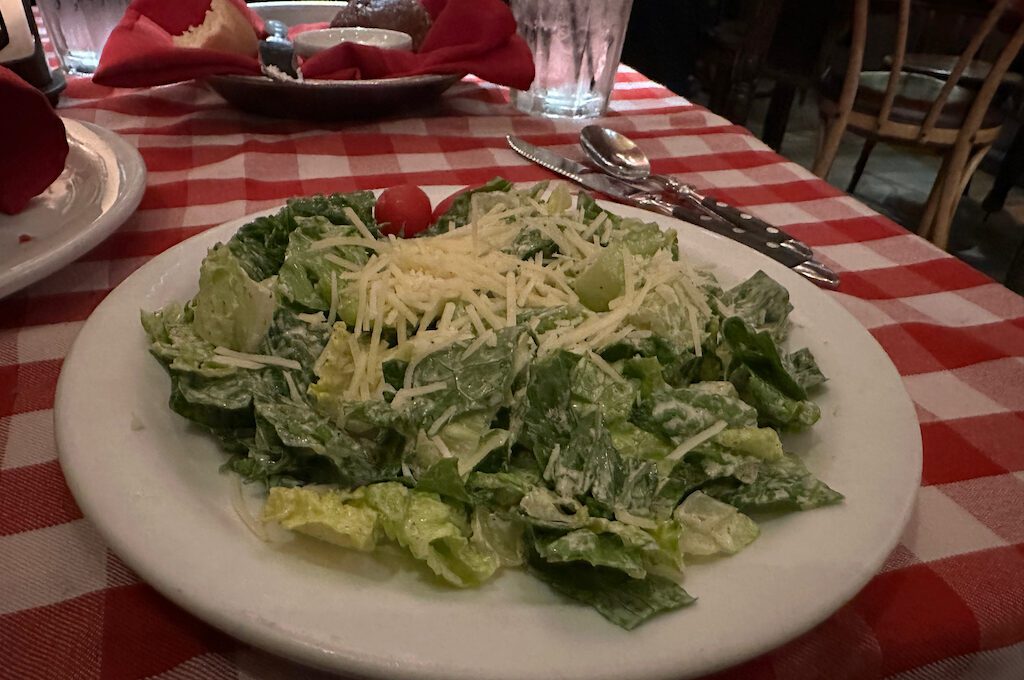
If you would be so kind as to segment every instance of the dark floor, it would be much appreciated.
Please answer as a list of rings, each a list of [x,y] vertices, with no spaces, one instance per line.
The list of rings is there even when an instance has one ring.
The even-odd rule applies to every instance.
[[[980,170],[975,175],[955,217],[950,239],[950,252],[1000,282],[1004,281],[1012,258],[1024,240],[1024,190],[1016,187],[1009,195],[1004,210],[986,217],[980,205],[992,185],[992,175]],[[854,195],[868,205],[912,230],[916,228],[917,222],[938,170],[939,162],[937,156],[879,144],[872,154]],[[781,151],[783,155],[809,169],[813,161],[818,137],[817,105],[812,95],[804,103],[795,103]],[[861,138],[848,133],[845,138],[828,180],[845,191],[862,144]],[[767,102],[759,99],[748,124],[755,134],[760,134]]]

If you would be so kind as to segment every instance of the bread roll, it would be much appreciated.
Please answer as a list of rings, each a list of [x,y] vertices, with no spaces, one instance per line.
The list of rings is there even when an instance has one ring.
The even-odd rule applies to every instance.
[[[430,16],[418,0],[350,0],[347,6],[341,9],[331,23],[331,27],[362,27],[386,29],[404,32],[411,36],[414,50],[418,49],[431,25]]]
[[[210,9],[206,13],[201,24],[191,27],[182,34],[172,38],[176,47],[200,48],[256,57],[258,49],[258,36],[247,18],[230,0],[212,0]]]

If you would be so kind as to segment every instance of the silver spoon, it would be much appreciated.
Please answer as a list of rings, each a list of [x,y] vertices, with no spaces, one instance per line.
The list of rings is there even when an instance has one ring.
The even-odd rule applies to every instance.
[[[590,125],[583,128],[580,134],[580,143],[588,157],[601,169],[610,175],[629,182],[652,185],[660,191],[670,192],[697,204],[709,214],[700,218],[713,219],[712,214],[730,223],[734,229],[740,229],[761,235],[773,247],[785,247],[809,258],[814,256],[811,249],[768,223],[716,199],[702,195],[692,187],[665,175],[652,174],[650,161],[641,148],[630,138],[614,130],[600,126]]]
[[[625,181],[656,184],[662,190],[676,191],[683,188],[682,184],[670,177],[662,175],[652,175],[650,161],[642,149],[626,136],[614,130],[596,125],[590,125],[583,128],[580,134],[580,143],[589,158],[600,168],[609,174]]]

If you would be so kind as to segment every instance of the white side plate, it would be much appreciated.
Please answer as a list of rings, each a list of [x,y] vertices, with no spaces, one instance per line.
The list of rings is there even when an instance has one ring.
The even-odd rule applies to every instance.
[[[140,153],[116,133],[96,125],[64,118],[70,149],[64,171],[44,193],[33,199],[25,210],[16,215],[0,215],[0,299],[43,278],[83,255],[101,242],[128,219],[138,206],[146,185],[146,168]]]
[[[231,506],[232,478],[217,471],[225,458],[213,441],[167,408],[169,382],[162,368],[148,354],[138,314],[195,293],[200,261],[213,243],[226,240],[247,218],[216,227],[165,252],[131,275],[93,313],[64,364],[56,398],[56,431],[62,467],[78,503],[117,554],[167,597],[228,633],[276,653],[320,667],[375,677],[461,680],[540,678],[681,678],[710,672],[770,650],[817,624],[848,600],[873,576],[895,544],[907,520],[920,479],[921,445],[915,412],[892,363],[866,330],[830,297],[800,277],[747,248],[684,223],[616,205],[615,212],[655,220],[679,231],[681,247],[700,260],[717,263],[718,279],[729,286],[761,268],[789,288],[795,308],[791,347],[810,346],[830,381],[817,399],[824,415],[812,432],[787,438],[787,447],[802,454],[811,470],[847,497],[844,504],[764,522],[761,538],[737,556],[689,568],[684,587],[699,599],[693,606],[657,617],[630,633],[615,627],[589,608],[563,598],[522,572],[509,571],[477,590],[457,590],[441,586],[422,569],[392,557],[359,554],[301,538],[281,546],[262,543],[248,531]],[[438,187],[428,191],[435,203],[451,189]]]

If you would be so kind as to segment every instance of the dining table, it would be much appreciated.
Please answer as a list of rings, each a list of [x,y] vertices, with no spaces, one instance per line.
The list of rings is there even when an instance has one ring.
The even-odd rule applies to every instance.
[[[517,183],[551,179],[549,172],[522,159],[505,144],[508,133],[579,159],[578,134],[585,121],[528,116],[509,106],[507,89],[469,77],[458,83],[434,104],[380,120],[323,122],[263,118],[234,110],[201,82],[132,90],[101,87],[86,77],[71,77],[59,105],[60,115],[109,128],[139,149],[149,171],[140,207],[125,224],[87,255],[0,303],[0,678],[310,678],[317,673],[237,641],[179,608],[146,584],[113,553],[77,505],[65,482],[54,437],[53,399],[62,363],[86,320],[105,296],[148,260],[197,233],[300,195],[381,188],[396,185],[477,185],[499,175]],[[805,242],[842,277],[839,289],[828,293],[864,326],[888,354],[916,408],[923,445],[923,471],[914,511],[897,547],[866,586],[822,624],[764,655],[713,676],[720,679],[898,678],[902,680],[1024,678],[1024,299],[774,152],[750,133],[623,65],[617,75],[609,111],[599,122],[627,134],[644,147],[656,171],[669,174],[782,228]]]

